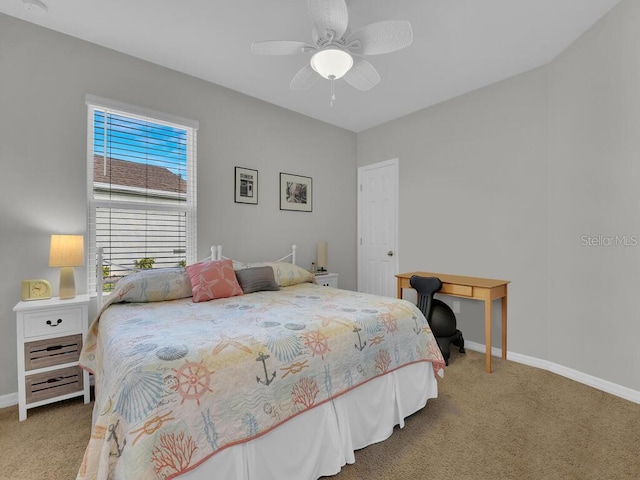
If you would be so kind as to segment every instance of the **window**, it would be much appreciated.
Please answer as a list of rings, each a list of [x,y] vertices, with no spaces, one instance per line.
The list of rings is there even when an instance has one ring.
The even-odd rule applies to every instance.
[[[102,273],[105,280],[105,291],[110,290],[118,279],[135,269],[178,266],[194,263],[196,254],[196,140],[197,122],[170,116],[87,95],[88,115],[88,165],[89,233],[88,263],[89,292],[96,290],[96,255],[98,247],[102,247],[106,265]]]

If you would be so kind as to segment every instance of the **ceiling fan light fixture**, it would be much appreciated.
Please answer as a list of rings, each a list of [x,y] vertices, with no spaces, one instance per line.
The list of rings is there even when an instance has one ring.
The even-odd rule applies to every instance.
[[[320,51],[314,54],[310,60],[310,64],[314,71],[315,71],[323,77],[327,79],[338,79],[345,75],[350,70],[353,65],[353,57],[346,51],[334,48],[328,48]]]

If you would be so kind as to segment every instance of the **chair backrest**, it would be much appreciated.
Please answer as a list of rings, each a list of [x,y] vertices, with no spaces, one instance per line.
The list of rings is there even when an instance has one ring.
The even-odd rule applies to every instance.
[[[442,283],[438,277],[424,277],[413,275],[410,279],[410,286],[417,291],[418,296],[417,306],[425,316],[428,322],[430,320],[433,302],[433,295],[442,288]]]

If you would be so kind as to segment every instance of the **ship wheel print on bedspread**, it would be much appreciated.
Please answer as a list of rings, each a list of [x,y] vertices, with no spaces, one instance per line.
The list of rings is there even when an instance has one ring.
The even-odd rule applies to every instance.
[[[301,335],[304,340],[304,344],[310,348],[312,352],[312,356],[316,356],[314,355],[319,354],[324,361],[324,356],[328,350],[330,351],[328,344],[328,337],[318,330],[316,331],[312,331],[301,334]]]
[[[178,383],[177,392],[181,395],[182,399],[181,404],[186,400],[196,400],[199,407],[201,398],[207,392],[212,392],[210,385],[210,375],[215,372],[210,372],[202,362],[198,363],[187,361],[179,368],[174,370]]]

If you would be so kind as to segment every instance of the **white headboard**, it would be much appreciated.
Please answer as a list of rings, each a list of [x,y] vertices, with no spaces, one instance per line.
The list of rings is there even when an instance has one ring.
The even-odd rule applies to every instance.
[[[289,260],[292,264],[296,265],[296,253],[297,247],[295,244],[291,246],[291,252],[283,257],[276,260],[277,262]],[[222,255],[222,247],[223,246],[219,245],[214,248],[216,248],[217,256],[211,258],[218,259],[231,259],[231,258]],[[212,247],[212,256],[213,252],[214,247]],[[233,259],[231,260],[237,260],[238,259]]]

